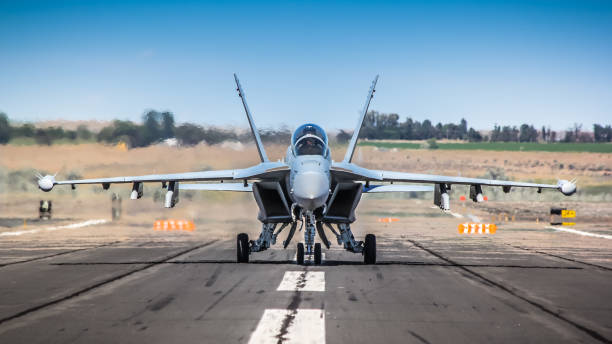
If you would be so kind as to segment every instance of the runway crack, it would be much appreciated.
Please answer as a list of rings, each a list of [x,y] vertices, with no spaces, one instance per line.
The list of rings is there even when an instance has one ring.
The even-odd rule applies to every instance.
[[[112,245],[119,243],[121,241],[115,241],[109,243],[95,246],[71,250],[57,253],[39,257],[36,257],[24,260],[13,262],[0,264],[0,268],[2,267],[19,264],[51,258],[68,254],[88,250],[95,249]]]
[[[210,245],[216,242],[218,240],[214,240],[179,252],[171,255],[147,265],[141,267],[118,275],[94,284],[67,295],[47,302],[27,309],[10,316],[0,319],[0,325],[7,322],[60,303],[74,298],[113,282],[145,270],[196,250]]]
[[[537,250],[524,247],[507,244],[509,246],[519,249],[544,255],[564,260],[589,266],[609,271],[612,271],[612,268],[607,267],[592,263],[585,262],[580,260],[565,257]]]
[[[439,253],[424,246],[418,242],[410,239],[406,239],[418,248],[442,260],[454,265],[458,268],[488,284],[497,288],[511,295],[528,303],[546,313],[566,323],[571,325],[595,339],[603,343],[612,343],[612,341],[593,329],[587,327],[576,322],[557,312],[550,309],[544,305],[537,302],[517,293],[516,291],[504,285],[486,277],[483,275],[466,267]]]

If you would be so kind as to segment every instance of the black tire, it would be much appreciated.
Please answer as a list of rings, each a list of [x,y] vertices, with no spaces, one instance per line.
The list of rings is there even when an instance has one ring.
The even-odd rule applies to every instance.
[[[303,265],[304,263],[304,244],[302,243],[298,243],[297,246],[297,264],[299,265]]]
[[[367,234],[365,238],[364,253],[364,264],[375,264],[376,262],[376,239],[375,235],[371,234]]]
[[[321,245],[320,243],[315,243],[314,250],[314,264],[316,265],[320,265],[322,260]]]
[[[237,262],[240,263],[248,263],[249,261],[249,244],[248,235],[244,233],[240,233],[237,237]]]

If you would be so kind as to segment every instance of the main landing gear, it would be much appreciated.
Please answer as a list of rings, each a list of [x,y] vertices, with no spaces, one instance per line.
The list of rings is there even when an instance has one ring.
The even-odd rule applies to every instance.
[[[249,249],[248,235],[245,233],[240,233],[237,237],[237,262],[240,263],[248,263],[250,250]]]
[[[317,222],[314,216],[306,216],[304,220],[304,243],[297,243],[296,261],[298,265],[303,265],[305,261],[305,256],[312,257],[312,261],[317,265],[322,264],[322,248],[321,243],[314,243],[316,232],[326,248],[330,248],[330,243],[325,234],[323,228],[323,224],[328,227],[336,237],[338,244],[343,246],[347,251],[355,253],[362,253],[364,264],[376,264],[376,237],[372,234],[367,234],[364,241],[356,241],[353,235],[349,224],[343,223],[337,225],[339,232],[334,229],[330,223],[325,223]],[[276,224],[263,224],[261,233],[257,241],[249,240],[247,233],[238,234],[237,239],[237,263],[248,263],[250,253],[264,251],[272,245],[276,243],[277,235],[290,223],[286,223],[275,233]],[[286,248],[291,240],[296,230],[297,222],[293,222],[288,235],[286,239],[283,243],[283,248]]]

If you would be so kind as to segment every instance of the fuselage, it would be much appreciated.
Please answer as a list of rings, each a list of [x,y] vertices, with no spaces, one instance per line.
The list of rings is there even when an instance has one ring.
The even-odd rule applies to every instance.
[[[289,195],[296,204],[306,211],[313,211],[324,206],[330,192],[331,180],[330,176],[331,156],[329,149],[327,137],[323,129],[316,125],[312,124],[305,124],[296,129],[293,135],[291,144],[288,148],[286,158],[286,162],[291,168],[288,183]]]

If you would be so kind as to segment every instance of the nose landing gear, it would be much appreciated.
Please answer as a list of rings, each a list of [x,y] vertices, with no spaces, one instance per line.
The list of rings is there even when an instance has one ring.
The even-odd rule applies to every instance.
[[[305,216],[304,243],[297,243],[297,249],[296,260],[298,265],[304,265],[304,256],[307,255],[314,258],[314,264],[320,265],[322,261],[321,243],[314,243],[316,230],[316,220],[314,215],[310,214]]]

